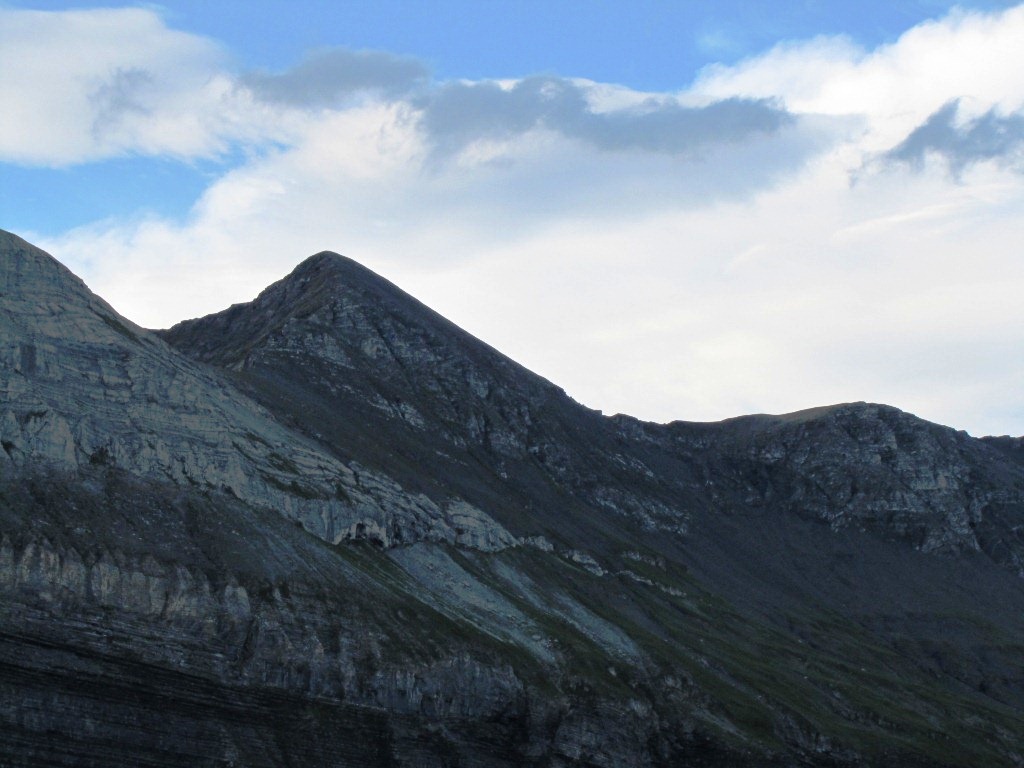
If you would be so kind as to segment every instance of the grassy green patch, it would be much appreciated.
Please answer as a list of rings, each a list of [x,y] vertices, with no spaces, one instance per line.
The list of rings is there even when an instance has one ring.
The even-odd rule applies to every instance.
[[[110,328],[127,339],[137,343],[141,340],[134,332],[121,322],[115,318],[92,309],[93,313]]]

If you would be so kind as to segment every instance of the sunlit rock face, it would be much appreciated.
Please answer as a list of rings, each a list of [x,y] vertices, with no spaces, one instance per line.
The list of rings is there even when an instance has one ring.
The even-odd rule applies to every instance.
[[[67,471],[89,465],[110,465],[138,475],[228,493],[241,499],[275,509],[329,542],[352,537],[371,537],[386,546],[423,539],[454,542],[459,538],[442,509],[422,495],[408,493],[388,477],[343,463],[277,423],[271,415],[203,367],[178,354],[155,335],[124,320],[52,257],[5,233],[0,278],[5,303],[0,318],[0,348],[5,405],[0,426],[3,460],[20,467],[42,461]],[[480,512],[465,539],[491,548],[512,544],[512,538]]]
[[[161,332],[145,331],[122,318],[54,259],[14,236],[0,232],[0,734],[0,765],[491,766],[1019,766],[1024,712],[1024,457],[1019,438],[975,439],[886,406],[858,403],[713,423],[652,424],[591,411],[351,260],[328,252],[313,256],[251,302]]]

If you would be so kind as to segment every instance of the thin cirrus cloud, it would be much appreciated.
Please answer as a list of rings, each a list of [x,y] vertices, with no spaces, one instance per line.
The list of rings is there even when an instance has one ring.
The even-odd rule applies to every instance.
[[[1024,146],[1024,115],[1019,113],[1001,114],[994,108],[975,118],[957,125],[960,100],[955,99],[948,102],[930,116],[901,142],[879,158],[883,163],[907,165],[921,171],[930,156],[940,157],[947,163],[950,171],[958,179],[969,166],[988,161],[992,161],[1024,171],[1021,163]]]

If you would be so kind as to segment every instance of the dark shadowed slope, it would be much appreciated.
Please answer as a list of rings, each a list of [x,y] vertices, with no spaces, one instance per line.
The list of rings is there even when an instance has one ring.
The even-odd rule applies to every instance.
[[[251,303],[154,335],[121,319],[46,254],[5,233],[0,240],[0,727],[0,763],[101,765],[510,766],[1016,765],[1024,751],[1024,580],[1020,579],[1023,466],[1013,440],[979,441],[884,406],[857,404],[709,424],[654,425],[592,412],[355,263],[332,254],[314,256]]]
[[[453,492],[483,506],[521,536],[542,532],[555,537],[581,513],[591,526],[606,518],[614,529],[682,533],[694,518],[762,507],[828,523],[831,527],[860,526],[927,551],[983,551],[1018,572],[1024,572],[1024,540],[1021,536],[1024,460],[994,446],[890,408],[862,403],[813,409],[786,416],[749,416],[712,424],[649,425],[624,416],[606,418],[574,402],[561,390],[488,347],[360,265],[336,254],[321,252],[251,302],[161,333],[170,343],[195,358],[235,372],[235,379],[264,405],[343,458],[352,456],[440,498]]]
[[[885,406],[858,404],[820,408],[786,416],[751,416],[714,424],[645,424],[624,416],[605,418],[569,399],[563,392],[468,335],[368,270],[339,255],[324,253],[311,258],[253,302],[167,331],[164,338],[188,353],[231,370],[242,387],[276,413],[342,456],[351,452],[378,469],[422,483],[426,494],[454,492],[472,500],[519,536],[544,535],[559,550],[586,554],[594,572],[635,573],[638,554],[701,573],[713,590],[773,623],[791,622],[811,605],[846,616],[860,610],[872,631],[884,626],[894,643],[913,622],[905,606],[916,605],[922,624],[943,625],[942,615],[982,615],[1015,625],[1021,584],[983,563],[989,557],[1019,575],[1021,569],[1022,463],[977,440]],[[959,554],[988,577],[959,575],[951,585],[935,587],[963,562],[922,557],[921,552]],[[663,632],[658,612],[644,631]],[[1005,588],[1014,596],[1010,602],[991,597]]]

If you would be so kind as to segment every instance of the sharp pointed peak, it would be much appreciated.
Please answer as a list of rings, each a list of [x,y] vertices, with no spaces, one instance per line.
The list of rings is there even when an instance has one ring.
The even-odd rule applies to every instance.
[[[296,266],[295,270],[316,268],[324,266],[340,265],[354,265],[361,266],[352,259],[334,251],[324,250],[307,257]]]
[[[386,279],[354,260],[336,252],[324,250],[304,259],[287,275],[268,286],[252,301],[234,305],[227,309],[209,316],[182,322],[160,333],[173,344],[187,338],[195,340],[194,355],[208,361],[222,352],[213,349],[209,339],[200,339],[204,328],[218,327],[220,336],[230,338],[228,354],[251,347],[296,319],[304,319],[341,302],[350,307],[363,307],[365,311],[377,311],[384,307],[400,313],[417,312],[418,302]]]
[[[375,275],[370,269],[353,259],[333,251],[325,250],[312,255],[300,262],[284,280],[288,280],[294,277],[305,277],[311,274],[321,272],[344,273]]]
[[[286,293],[289,302],[300,301],[317,296],[324,300],[341,292],[370,292],[377,295],[403,293],[385,278],[357,261],[333,251],[324,250],[303,260],[288,274],[265,289],[254,301],[258,304],[274,296],[277,301]]]

